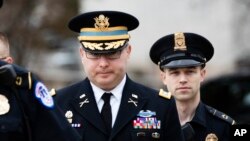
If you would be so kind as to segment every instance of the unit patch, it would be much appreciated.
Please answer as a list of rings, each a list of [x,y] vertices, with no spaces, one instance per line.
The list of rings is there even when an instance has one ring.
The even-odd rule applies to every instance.
[[[54,102],[52,97],[48,91],[47,87],[42,83],[41,82],[37,82],[35,86],[35,95],[38,100],[46,107],[49,108],[53,108],[54,106]]]

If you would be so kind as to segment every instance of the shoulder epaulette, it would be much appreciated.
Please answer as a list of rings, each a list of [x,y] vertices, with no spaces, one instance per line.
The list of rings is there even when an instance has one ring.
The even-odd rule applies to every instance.
[[[56,95],[56,91],[53,87],[49,92],[49,93],[51,96],[55,96]]]
[[[164,98],[169,99],[171,98],[171,93],[169,92],[167,92],[162,89],[160,89],[159,93],[159,97],[160,96]]]
[[[206,104],[206,108],[209,112],[210,113],[214,116],[219,118],[231,124],[232,125],[236,124],[235,120],[234,120],[230,117],[224,113],[221,112],[207,105]]]

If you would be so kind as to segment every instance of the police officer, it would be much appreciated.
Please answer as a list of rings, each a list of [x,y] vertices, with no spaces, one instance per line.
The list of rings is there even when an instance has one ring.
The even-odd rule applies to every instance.
[[[3,141],[55,141],[65,141],[80,140],[80,136],[78,134],[70,125],[67,121],[54,103],[53,99],[48,92],[44,84],[34,77],[32,73],[16,65],[12,64],[6,64],[6,62],[0,61],[0,140]]]
[[[230,126],[236,123],[235,121],[225,114],[203,103],[200,99],[200,85],[204,78],[206,73],[205,66],[208,61],[212,58],[214,51],[212,44],[205,38],[200,35],[193,33],[184,33],[180,32],[178,33],[170,34],[163,37],[156,41],[153,45],[150,51],[150,57],[153,62],[159,66],[161,73],[162,80],[171,94],[175,97],[180,121],[183,131],[186,140],[200,141],[211,140],[228,141],[229,139]]]
[[[136,28],[139,24],[138,20],[133,16],[129,14],[117,11],[93,11],[76,16],[70,21],[68,26],[72,31],[80,33],[78,38],[81,44],[80,51],[81,58],[87,78],[75,84],[69,86],[57,91],[56,100],[64,112],[65,116],[72,125],[81,135],[84,141],[130,141],[134,140],[149,141],[157,140],[166,141],[182,141],[182,135],[179,121],[174,99],[169,95],[162,92],[160,93],[154,90],[137,83],[130,79],[126,73],[128,59],[130,55],[132,47],[129,43],[129,36],[128,32]]]

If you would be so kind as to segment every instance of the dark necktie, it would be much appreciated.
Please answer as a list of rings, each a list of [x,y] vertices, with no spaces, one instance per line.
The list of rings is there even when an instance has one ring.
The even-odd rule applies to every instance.
[[[111,133],[112,125],[112,115],[111,111],[110,98],[112,94],[110,93],[104,93],[102,96],[103,101],[104,99],[104,104],[101,111],[101,116],[105,124],[107,130],[109,134]]]

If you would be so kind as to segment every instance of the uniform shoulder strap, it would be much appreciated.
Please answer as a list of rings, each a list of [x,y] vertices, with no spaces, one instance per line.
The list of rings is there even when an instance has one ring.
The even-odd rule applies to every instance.
[[[206,108],[209,112],[211,114],[214,116],[219,118],[227,122],[232,125],[235,125],[236,124],[235,120],[234,120],[230,117],[224,113],[223,113],[219,111],[214,108],[207,105],[206,104]]]
[[[52,88],[49,92],[49,93],[51,96],[55,96],[56,95],[56,91],[55,88]]]
[[[160,96],[166,99],[170,99],[171,97],[171,93],[169,92],[167,92],[162,89],[161,88],[159,92],[159,96]]]

